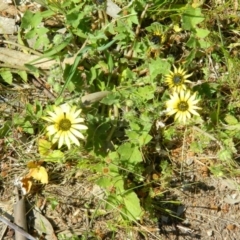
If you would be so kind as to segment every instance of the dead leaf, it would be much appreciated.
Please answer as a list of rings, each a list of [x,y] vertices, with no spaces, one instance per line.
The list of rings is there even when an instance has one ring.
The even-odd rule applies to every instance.
[[[34,222],[34,226],[33,226],[38,232],[41,236],[43,233],[46,234],[43,239],[50,240],[57,240],[57,238],[54,233],[54,230],[51,224],[46,217],[43,216],[38,210],[34,209],[33,208]]]
[[[10,49],[4,48],[0,48],[0,58],[2,63],[8,64],[16,68],[25,68],[27,71],[27,68],[23,65],[28,64],[30,64],[42,69],[48,69],[52,66],[57,63],[55,60],[52,60],[48,58],[39,57],[41,56],[27,54],[22,52]]]
[[[97,92],[89,94],[86,95],[81,98],[82,103],[85,107],[93,103],[100,101],[110,93],[109,91],[99,91],[101,92]]]
[[[226,227],[227,229],[231,231],[236,229],[236,225],[232,224],[228,224]]]
[[[220,186],[220,190],[225,190],[225,188],[227,188],[231,190],[237,190],[238,188],[238,184],[234,181],[230,179],[219,179]]]
[[[0,56],[1,62],[11,65],[13,67],[27,70],[29,69],[25,67],[25,64],[29,64],[44,70],[49,69],[54,65],[59,63],[58,61],[48,58],[35,55],[27,54],[20,51],[12,50],[13,49],[0,48]],[[77,55],[77,54],[74,56],[69,58],[65,58],[62,64],[63,69],[64,68],[66,64],[73,64]]]
[[[118,16],[118,14],[121,10],[121,8],[113,2],[111,0],[107,0],[107,6],[106,13],[113,18],[117,18]]]
[[[228,203],[229,204],[233,204],[231,205],[235,204],[240,203],[240,196],[237,194],[231,194],[233,195],[228,195],[224,198],[224,202]]]
[[[32,177],[33,178],[36,180],[40,181],[43,184],[47,184],[48,182],[48,174],[45,168],[41,166],[39,166],[35,168],[31,168],[29,171],[29,173],[25,176],[28,178]]]
[[[23,178],[19,181],[22,183],[21,188],[24,195],[25,195],[30,192],[32,185],[32,181],[28,178]]]

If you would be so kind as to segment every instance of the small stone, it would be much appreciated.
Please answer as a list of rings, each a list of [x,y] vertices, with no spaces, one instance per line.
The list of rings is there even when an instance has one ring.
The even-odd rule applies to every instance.
[[[208,237],[213,236],[213,231],[214,230],[211,229],[207,230],[207,235],[210,236]]]
[[[235,229],[236,227],[236,225],[232,224],[228,224],[226,227],[227,229],[231,231]]]

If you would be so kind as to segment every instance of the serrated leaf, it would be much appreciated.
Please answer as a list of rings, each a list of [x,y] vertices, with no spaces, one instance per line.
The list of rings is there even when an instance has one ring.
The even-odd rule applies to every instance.
[[[117,93],[113,93],[115,92],[111,93],[111,91],[108,95],[101,100],[101,103],[108,105],[112,105],[118,103],[119,101],[119,97],[118,99]]]
[[[62,151],[58,150],[54,150],[45,157],[44,160],[48,162],[55,162],[60,163],[64,162],[64,153]]]
[[[188,6],[188,8],[183,12],[182,19],[182,26],[184,30],[188,30],[195,29],[197,24],[201,23],[204,19],[204,17],[202,13],[200,8],[194,8],[190,6]]]
[[[120,155],[120,160],[123,161],[127,161],[128,163],[132,163],[136,164],[137,163],[142,162],[142,156],[141,152],[140,152],[138,147],[133,144],[127,142],[127,143],[122,144],[118,149],[117,151]]]
[[[155,90],[153,87],[154,86],[143,86],[145,87],[138,88],[137,93],[141,98],[143,100],[150,100],[154,98],[154,94]]]
[[[152,80],[153,79],[158,75],[161,74],[165,75],[165,74],[169,73],[169,70],[171,66],[167,61],[159,58],[155,59],[157,60],[152,59],[149,65],[149,74]]]

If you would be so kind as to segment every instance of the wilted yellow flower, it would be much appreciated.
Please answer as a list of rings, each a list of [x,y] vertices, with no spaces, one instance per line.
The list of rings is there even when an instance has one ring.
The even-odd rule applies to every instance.
[[[177,69],[174,65],[174,71],[170,71],[170,73],[166,75],[165,76],[165,81],[168,85],[174,91],[179,91],[183,89],[184,91],[186,88],[185,83],[190,82],[192,81],[186,80],[193,74],[185,74],[188,72],[186,71],[180,67]]]
[[[196,113],[196,109],[201,109],[201,108],[196,106],[196,105],[199,101],[199,99],[196,99],[196,92],[191,95],[190,91],[186,91],[180,90],[180,92],[173,92],[173,95],[170,96],[171,99],[166,102],[167,110],[167,115],[171,115],[175,114],[175,120],[177,120],[184,123],[186,122],[186,120],[191,118],[191,114],[200,116],[199,115],[197,111]]]
[[[79,131],[83,130],[87,130],[87,126],[80,124],[80,123],[84,122],[84,119],[79,117],[81,110],[82,109],[76,110],[76,106],[71,107],[67,104],[63,104],[65,105],[57,106],[53,106],[54,111],[47,111],[47,112],[49,116],[47,117],[43,117],[43,119],[47,121],[52,123],[52,125],[51,125],[46,128],[48,136],[50,137],[53,143],[59,142],[58,143],[58,148],[61,148],[62,145],[65,144],[67,145],[70,150],[71,143],[77,144],[76,145],[80,146],[80,144],[78,138],[84,139],[84,138],[83,134]]]

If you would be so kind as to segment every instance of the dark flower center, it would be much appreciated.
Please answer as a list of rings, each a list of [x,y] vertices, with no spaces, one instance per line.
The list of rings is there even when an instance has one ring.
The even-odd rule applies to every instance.
[[[189,108],[189,106],[187,102],[183,101],[181,101],[180,103],[179,101],[178,107],[177,105],[178,110],[183,112],[188,110]]]
[[[173,78],[173,82],[175,85],[179,85],[183,83],[183,77],[180,75],[174,75]]]
[[[151,41],[155,44],[159,44],[161,40],[161,37],[158,35],[153,35],[151,39]]]
[[[65,118],[61,120],[60,119],[59,126],[59,130],[66,131],[70,130],[71,126],[72,125],[70,120]]]

